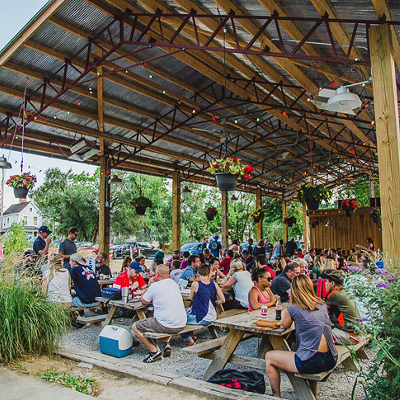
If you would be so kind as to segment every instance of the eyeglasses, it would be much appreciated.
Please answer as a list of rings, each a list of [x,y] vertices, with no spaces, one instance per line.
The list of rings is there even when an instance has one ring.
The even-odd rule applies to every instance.
[[[267,277],[269,278],[265,278],[270,282],[274,279],[271,277]]]

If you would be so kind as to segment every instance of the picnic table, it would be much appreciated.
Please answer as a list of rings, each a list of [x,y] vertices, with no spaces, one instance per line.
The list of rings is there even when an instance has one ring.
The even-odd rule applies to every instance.
[[[98,282],[101,289],[105,286],[108,286],[113,284],[115,280],[115,278],[106,278],[104,279],[98,279]]]
[[[212,351],[207,353],[207,345],[201,344],[204,345],[200,356],[212,359],[211,363],[204,375],[203,379],[206,380],[216,372],[224,368],[228,362],[233,364],[256,368],[265,369],[265,353],[269,350],[280,350],[291,351],[288,341],[288,338],[294,329],[294,324],[287,329],[257,328],[252,324],[261,318],[261,310],[244,313],[216,320],[213,325],[222,328],[229,328],[229,334],[224,338],[218,338],[211,342],[209,348]],[[261,338],[256,357],[250,357],[238,356],[234,354],[237,347],[240,342],[253,336],[258,336]],[[306,381],[292,373],[286,373],[299,399],[306,400],[313,400],[315,399]],[[271,307],[268,311],[266,320],[275,320],[275,308]],[[220,343],[216,342],[220,339]]]

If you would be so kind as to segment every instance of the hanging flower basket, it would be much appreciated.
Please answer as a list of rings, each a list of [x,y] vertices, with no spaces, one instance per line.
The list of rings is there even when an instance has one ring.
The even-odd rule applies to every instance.
[[[217,209],[215,207],[211,206],[206,209],[205,214],[208,221],[212,221],[214,218],[218,213]]]
[[[345,212],[346,217],[353,217],[355,214],[355,210],[359,207],[356,200],[354,199],[346,199],[341,202],[341,207]]]
[[[234,157],[225,157],[227,158],[217,159],[213,161],[215,162],[210,162],[210,166],[207,171],[216,176],[216,181],[218,188],[222,191],[234,191],[237,185],[238,179],[243,176],[248,181],[250,177],[250,173],[254,171],[254,167],[249,165],[245,167],[238,158]]]
[[[152,207],[152,201],[146,197],[142,196],[140,196],[137,198],[132,200],[132,203],[135,208],[136,214],[139,215],[145,215],[146,209]]]
[[[15,197],[21,199],[26,197],[30,189],[32,189],[37,181],[36,176],[29,173],[24,173],[20,175],[9,176],[11,177],[6,181],[7,186],[13,187]]]
[[[327,201],[331,196],[331,191],[322,184],[319,185],[303,184],[298,191],[299,202],[306,203],[309,210],[318,210],[321,201]]]
[[[312,228],[316,228],[316,226],[318,226],[320,222],[318,218],[314,218],[310,220],[311,229]]]
[[[261,207],[258,207],[256,210],[251,213],[251,217],[253,218],[254,222],[254,223],[258,223],[263,220],[265,215],[264,212]]]
[[[287,227],[292,227],[296,222],[296,218],[293,216],[289,217],[286,217],[283,222],[289,226]]]
[[[381,213],[379,209],[374,209],[374,210],[369,212],[370,215],[374,223],[380,223],[381,219]]]

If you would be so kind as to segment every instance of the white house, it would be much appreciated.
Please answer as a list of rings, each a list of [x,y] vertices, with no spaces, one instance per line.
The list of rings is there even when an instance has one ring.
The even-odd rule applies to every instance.
[[[4,212],[3,217],[3,222],[2,233],[5,233],[11,227],[12,223],[19,223],[24,222],[28,240],[31,241],[35,239],[38,234],[38,229],[42,224],[42,216],[38,208],[33,201],[23,201],[18,204],[13,204]]]

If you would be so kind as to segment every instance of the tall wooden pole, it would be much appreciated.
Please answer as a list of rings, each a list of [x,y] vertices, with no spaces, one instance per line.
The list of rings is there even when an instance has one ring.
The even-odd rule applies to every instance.
[[[305,250],[308,252],[309,250],[309,218],[307,214],[307,204],[305,203],[303,203],[303,237]]]
[[[108,164],[108,156],[106,151],[104,138],[100,138],[100,171],[99,216],[99,251],[104,252],[109,256],[110,240],[110,190]],[[103,78],[100,77],[97,81],[97,98],[99,131],[104,133],[103,92]],[[102,71],[102,67],[98,67],[97,71],[101,77]],[[98,48],[98,55],[101,55],[101,50]]]
[[[283,222],[283,221],[287,216],[287,206],[286,201],[283,197],[282,202],[282,215],[283,233],[283,237],[284,244],[285,246],[288,241],[288,225]]]
[[[260,220],[256,225],[256,234],[257,242],[263,238],[262,229],[262,220]],[[262,196],[261,195],[261,188],[257,188],[256,191],[256,208],[261,207]]]
[[[221,191],[222,197],[221,214],[222,236],[221,240],[222,248],[226,250],[229,246],[228,245],[228,235],[229,231],[228,216],[228,192],[226,191]]]
[[[379,174],[382,221],[382,239],[383,251],[395,264],[399,266],[400,252],[399,240],[400,236],[400,204],[399,200],[400,188],[400,156],[399,117],[394,59],[391,52],[391,35],[390,28],[386,23],[369,29],[369,40],[373,82],[373,89],[376,131],[379,167]]]
[[[178,171],[176,171],[171,175],[173,176],[172,201],[172,245],[173,249],[172,250],[176,249],[180,249],[181,231],[181,194],[180,179],[180,175]]]

